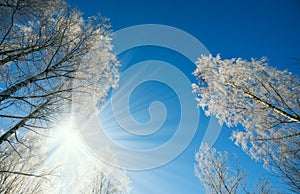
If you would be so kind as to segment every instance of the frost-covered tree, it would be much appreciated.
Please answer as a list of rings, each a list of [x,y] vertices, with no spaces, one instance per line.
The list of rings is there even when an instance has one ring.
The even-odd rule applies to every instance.
[[[73,93],[95,96],[96,102],[103,100],[110,87],[115,86],[118,80],[117,61],[115,56],[110,52],[112,48],[110,41],[110,27],[105,18],[101,17],[92,17],[85,20],[79,11],[71,9],[63,0],[0,0],[0,123],[0,127],[4,132],[0,137],[0,144],[9,140],[11,136],[16,137],[27,130],[33,130],[39,132],[55,119],[60,112],[70,112],[70,102]],[[77,96],[72,102],[85,103],[85,99]]]
[[[13,147],[6,142],[1,145],[0,150],[0,193],[14,194],[17,193],[30,193],[39,194],[43,192],[46,185],[50,183],[49,181],[51,177],[55,175],[55,168],[43,168],[43,166],[47,156],[45,151],[43,148],[41,138],[36,135],[28,135],[27,133],[26,137],[23,136],[22,144],[18,144]]]
[[[48,192],[53,193],[61,193],[84,194],[126,194],[130,193],[130,185],[129,187],[130,180],[127,176],[126,171],[113,166],[107,164],[90,156],[83,156],[80,160],[71,162],[61,165],[62,169],[56,172],[60,175],[53,178],[50,184],[46,187]],[[57,165],[57,163],[54,164]]]
[[[37,174],[40,169],[50,169],[44,162],[44,157],[39,149],[25,149],[29,147],[42,145],[35,140],[24,138],[32,131],[37,134],[46,133],[59,116],[71,110],[70,103],[72,102],[90,108],[92,103],[94,107],[104,99],[108,90],[117,84],[119,74],[117,68],[119,64],[115,56],[111,51],[112,47],[110,41],[111,30],[107,19],[100,16],[84,19],[78,10],[70,8],[67,3],[62,0],[0,0],[0,132],[0,156],[1,160],[0,164],[1,172],[0,193],[40,193],[47,188],[44,183],[39,181],[42,174]],[[85,96],[91,96],[95,99],[94,103],[86,99]],[[43,136],[38,136],[42,140]],[[52,165],[56,167],[58,163]]]
[[[73,176],[69,176],[65,173],[61,174],[53,179],[49,181],[47,185],[43,187],[44,191],[52,193],[61,193],[84,194],[126,194],[130,193],[130,189],[129,184],[130,181],[126,174],[126,171],[121,169],[104,164],[100,162],[95,166],[95,162],[85,160],[85,164],[81,164],[75,168],[82,168],[82,170],[76,172],[74,176],[74,172],[70,172]],[[82,165],[87,165],[84,167],[80,166]]]
[[[126,174],[126,171],[106,164],[99,164],[95,166],[94,174],[93,172],[91,179],[92,181],[92,185],[91,190],[87,191],[84,192],[87,194],[126,194],[130,193],[130,189],[129,185],[130,181]]]
[[[245,179],[247,175],[246,173],[241,171],[242,170],[238,167],[235,169],[230,168],[228,164],[228,156],[227,152],[223,153],[219,152],[214,148],[210,148],[207,144],[202,144],[200,147],[199,152],[196,153],[195,158],[197,163],[194,167],[195,171],[195,175],[197,176],[204,186],[207,193],[226,194],[224,193],[230,194],[241,193],[243,189]]]
[[[235,165],[237,166],[233,167],[229,164],[228,157],[228,152],[222,152],[224,153],[218,151],[214,148],[210,148],[207,144],[204,143],[200,145],[199,152],[196,153],[195,158],[197,162],[194,167],[196,176],[200,180],[204,187],[206,191],[206,193],[225,194],[245,193],[248,194],[252,193],[254,194],[258,194],[281,193],[275,190],[268,180],[266,178],[259,180],[251,191],[246,188],[247,178],[247,171],[242,171],[238,164],[237,159]]]
[[[203,56],[196,62],[197,68],[194,73],[199,82],[193,85],[194,92],[198,95],[197,101],[199,106],[202,107],[206,115],[214,115],[218,118],[220,123],[225,123],[230,127],[234,126],[236,127],[243,126],[242,130],[232,132],[232,138],[236,144],[241,146],[243,150],[247,152],[254,159],[263,162],[265,166],[271,170],[281,173],[285,181],[296,191],[300,191],[300,87],[299,78],[288,71],[280,71],[268,65],[266,59],[255,60],[247,61],[239,58],[237,59],[224,60],[218,55],[217,57],[207,56]]]
[[[267,178],[264,178],[260,180],[256,183],[255,188],[256,188],[254,193],[259,194],[271,194],[269,193],[276,194],[274,193],[280,194],[282,193],[283,194],[283,192],[277,190],[272,186],[270,182]]]

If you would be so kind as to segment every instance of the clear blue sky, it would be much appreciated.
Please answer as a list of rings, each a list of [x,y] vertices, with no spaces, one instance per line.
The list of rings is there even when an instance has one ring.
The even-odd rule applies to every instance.
[[[232,1],[164,0],[133,1],[109,0],[67,0],[74,6],[84,12],[84,16],[95,15],[100,12],[104,16],[109,17],[114,31],[134,25],[143,24],[162,24],[172,26],[184,30],[200,40],[213,55],[220,53],[223,58],[241,57],[247,59],[265,56],[269,58],[270,64],[281,69],[287,69],[299,74],[299,62],[296,66],[290,58],[300,58],[300,4],[299,0],[275,1],[261,1],[257,0],[239,1]],[[132,194],[147,193],[203,193],[204,191],[200,183],[194,175],[193,169],[194,161],[194,154],[200,145],[203,132],[207,127],[207,120],[201,111],[199,126],[197,132],[188,148],[172,162],[160,168],[139,172],[129,172],[128,174],[132,180]],[[141,50],[133,49],[119,56],[123,66],[122,71],[136,63],[146,59],[157,59],[166,61],[176,66],[183,63],[187,63],[182,70],[193,81],[192,73],[194,66],[184,59],[169,51],[159,51],[155,48],[149,47]],[[262,174],[266,173],[262,167],[254,162],[229,140],[231,130],[224,127],[214,146],[219,150],[225,150],[238,155],[242,167],[249,171],[249,185],[251,186]],[[167,98],[165,94],[173,96],[172,92],[164,85],[157,83],[153,83],[157,91],[152,93],[150,98],[147,92],[150,83],[145,83],[134,92],[131,101],[138,101],[132,105],[132,109],[142,109],[135,116],[142,121],[147,120],[147,113],[143,114],[143,109],[147,109],[147,101],[160,100]],[[174,113],[169,126],[177,125],[176,107],[171,107]],[[177,103],[176,98],[170,97],[166,103],[167,107]],[[158,144],[165,139],[153,138],[153,145]]]

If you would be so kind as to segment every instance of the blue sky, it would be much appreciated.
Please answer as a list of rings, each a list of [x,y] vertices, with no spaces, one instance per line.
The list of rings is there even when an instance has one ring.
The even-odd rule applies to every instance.
[[[116,0],[82,0],[74,1],[68,0],[69,3],[84,12],[84,16],[96,15],[99,11],[103,16],[109,17],[114,31],[130,26],[142,24],[160,24],[172,26],[188,32],[199,40],[214,55],[220,53],[223,58],[240,57],[246,59],[259,58],[266,55],[269,59],[270,65],[289,70],[299,74],[299,64],[295,65],[291,58],[300,58],[300,24],[300,2],[296,0],[284,1],[226,1],[205,1],[187,0],[183,1],[175,0],[126,1]],[[201,184],[194,175],[193,169],[195,152],[197,151],[208,124],[208,120],[201,111],[198,129],[190,145],[176,159],[164,166],[154,169],[128,173],[132,181],[131,185],[133,193],[203,193],[204,191]],[[177,104],[178,100],[172,90],[163,84],[155,82],[147,82],[136,88],[130,99],[130,106],[134,118],[141,122],[146,122],[149,118],[147,111],[149,104],[154,100],[163,101],[168,111],[168,119],[160,132],[149,138],[139,139],[138,137],[114,136],[117,132],[107,130],[116,124],[113,118],[106,118],[107,133],[116,138],[119,144],[126,147],[144,148],[148,146],[156,146],[171,137],[173,125],[175,129],[180,116]],[[118,56],[123,66],[119,69],[123,71],[140,61],[152,59],[166,61],[180,69],[191,81],[195,81],[191,74],[195,66],[185,58],[167,49],[150,47],[132,49]],[[224,127],[214,146],[219,150],[225,150],[238,155],[242,167],[249,171],[249,187],[266,172],[261,166],[253,161],[229,140],[231,130]],[[112,117],[109,102],[104,108],[105,116]],[[111,128],[118,130],[116,126]]]

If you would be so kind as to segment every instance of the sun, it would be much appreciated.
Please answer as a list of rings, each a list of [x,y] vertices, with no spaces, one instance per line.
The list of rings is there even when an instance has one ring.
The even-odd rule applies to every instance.
[[[77,185],[71,184],[74,182],[81,182],[76,179],[82,177],[85,173],[90,171],[90,166],[86,165],[92,158],[90,153],[86,149],[84,144],[81,139],[75,124],[74,117],[70,116],[71,117],[66,118],[59,122],[50,130],[47,144],[48,154],[48,158],[47,162],[50,167],[58,168],[57,173],[58,176],[55,176],[51,182],[53,186],[52,188],[49,188],[49,193],[69,193],[74,190]]]
[[[53,135],[54,140],[59,144],[59,146],[65,148],[63,149],[68,149],[71,151],[72,149],[77,150],[77,148],[81,147],[82,146],[82,142],[79,135],[76,130],[74,124],[74,119],[75,118],[71,117],[67,119],[66,119],[57,125],[54,130]]]
[[[48,144],[48,146],[50,150],[50,155],[54,157],[58,157],[61,159],[68,160],[72,160],[73,163],[76,157],[79,159],[88,153],[86,153],[85,147],[76,128],[74,122],[74,118],[73,116],[69,116],[56,124],[50,132],[50,136]]]

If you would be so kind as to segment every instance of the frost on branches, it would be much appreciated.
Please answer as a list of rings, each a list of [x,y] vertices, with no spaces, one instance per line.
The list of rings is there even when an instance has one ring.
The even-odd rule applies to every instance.
[[[269,194],[282,193],[279,191],[274,189],[270,182],[265,178],[257,181],[253,188],[250,192],[247,187],[247,172],[241,170],[237,160],[235,167],[230,167],[228,159],[228,152],[222,152],[224,153],[218,151],[214,148],[210,148],[207,144],[203,143],[200,147],[199,152],[195,154],[196,163],[194,167],[196,176],[202,183],[207,193],[226,194],[246,193],[249,194]]]
[[[199,151],[195,156],[197,164],[194,165],[195,170],[195,174],[203,184],[207,193],[218,193],[216,194],[230,193],[234,194],[237,193],[241,193],[243,185],[243,182],[247,175],[245,172],[243,172],[238,168],[235,170],[230,169],[227,163],[228,159],[227,158],[228,153],[224,153],[218,152],[215,148],[211,148],[206,144],[201,144]]]
[[[215,57],[209,56],[203,56],[196,62],[197,68],[193,73],[200,82],[192,85],[194,91],[198,96],[197,100],[200,107],[204,110],[206,115],[214,115],[218,118],[220,123],[225,122],[229,127],[243,125],[243,130],[233,132],[232,137],[236,144],[241,146],[250,156],[259,161],[263,161],[264,165],[271,170],[275,170],[283,175],[285,181],[295,189],[300,190],[300,94],[300,88],[299,77],[293,75],[287,71],[281,71],[269,66],[265,58],[258,60],[247,61],[239,58],[237,59],[223,60],[219,55]]]
[[[51,180],[52,184],[48,184],[46,191],[52,193],[61,193],[84,194],[126,194],[130,193],[130,180],[127,176],[126,171],[109,165],[101,161],[95,161],[94,159],[88,158],[83,158],[80,162],[76,164],[72,170],[62,174],[58,177]]]
[[[47,156],[46,151],[44,147],[44,141],[38,135],[34,134],[27,134],[23,138],[22,144],[18,144],[13,146],[8,144],[7,142],[3,143],[0,147],[0,193],[24,193],[39,194],[44,192],[44,188],[50,183],[50,178],[56,175],[56,168],[46,168],[44,167]]]
[[[92,95],[95,99],[95,106],[104,99],[109,89],[117,84],[119,77],[117,68],[119,64],[111,50],[110,35],[111,31],[107,19],[100,17],[91,17],[85,20],[80,12],[72,9],[63,0],[0,0],[0,116],[1,128],[5,131],[0,137],[0,145],[11,137],[15,137],[20,129],[33,130],[40,133],[42,128],[47,128],[61,112],[70,112],[70,102],[80,103],[82,108],[88,101],[82,96],[72,99],[73,94]]]

